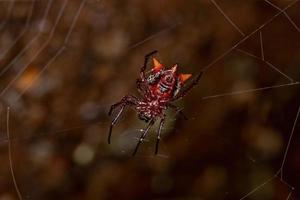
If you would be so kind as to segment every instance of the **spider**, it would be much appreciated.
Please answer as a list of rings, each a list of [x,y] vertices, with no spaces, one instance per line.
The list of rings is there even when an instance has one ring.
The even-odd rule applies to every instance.
[[[160,119],[155,150],[155,156],[158,152],[158,148],[162,130],[166,116],[165,111],[169,108],[174,110],[186,119],[187,119],[180,108],[171,103],[182,98],[198,83],[203,73],[201,71],[192,82],[185,88],[182,87],[188,79],[193,75],[189,74],[177,74],[178,66],[176,63],[171,69],[167,69],[153,56],[158,52],[155,50],[145,56],[144,63],[140,70],[140,77],[136,80],[138,92],[142,95],[141,99],[131,95],[124,96],[121,101],[111,106],[108,114],[111,115],[116,108],[120,107],[120,109],[116,116],[112,121],[109,129],[108,142],[110,145],[111,139],[112,129],[117,122],[123,111],[126,106],[129,106],[134,108],[138,114],[139,119],[144,121],[149,124],[142,131],[142,135],[141,135],[133,153],[133,157],[137,152],[139,146],[144,140],[149,130],[158,118]],[[154,65],[150,71],[146,72],[146,68],[151,57]]]

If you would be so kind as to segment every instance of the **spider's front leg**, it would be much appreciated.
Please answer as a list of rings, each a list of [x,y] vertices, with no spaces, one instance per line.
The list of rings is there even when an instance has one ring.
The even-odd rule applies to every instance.
[[[151,52],[146,55],[145,58],[144,63],[140,70],[140,78],[136,80],[137,88],[140,94],[141,93],[143,95],[149,95],[149,92],[148,83],[145,76],[145,71],[147,67],[149,60],[151,57],[152,56],[158,52],[159,51],[155,50]]]
[[[111,106],[108,115],[109,113],[109,117],[112,114],[113,110],[120,106],[122,107],[116,116],[112,121],[109,129],[108,140],[109,145],[111,141],[111,136],[113,127],[117,122],[119,118],[124,110],[124,109],[127,105],[132,106],[136,106],[138,101],[136,97],[130,95],[124,96],[121,101]]]
[[[151,56],[152,56],[158,52],[159,51],[155,50],[149,53],[145,56],[144,63],[140,70],[140,76],[142,83],[145,79],[145,71],[147,67],[147,65]]]

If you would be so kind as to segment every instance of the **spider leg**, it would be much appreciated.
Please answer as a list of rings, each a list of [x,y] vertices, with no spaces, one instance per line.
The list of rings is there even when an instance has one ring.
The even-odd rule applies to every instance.
[[[123,101],[119,102],[115,104],[113,104],[110,108],[109,112],[108,113],[108,114],[110,117],[114,109],[123,104],[125,103],[121,102]]]
[[[165,119],[165,115],[161,120],[159,126],[157,137],[156,145],[155,150],[155,155],[157,155],[158,151],[159,143],[161,135],[162,128],[164,124]]]
[[[114,109],[120,106],[122,107],[116,116],[112,121],[109,129],[108,140],[109,145],[111,141],[111,136],[113,127],[117,122],[119,118],[124,110],[124,109],[127,105],[132,106],[137,105],[137,98],[133,96],[127,95],[128,96],[124,96],[121,101],[111,106],[108,114],[111,115]]]
[[[150,57],[157,53],[159,51],[155,50],[149,53],[145,56],[144,63],[140,70],[140,78],[136,80],[137,88],[140,94],[141,93],[143,95],[149,95],[149,90],[146,79],[145,75],[145,71],[147,67]]]
[[[174,109],[176,112],[177,113],[179,113],[185,120],[189,120],[188,119],[185,114],[184,114],[182,110],[184,109],[182,108],[180,108],[175,105],[171,104],[168,104],[170,108]]]
[[[159,51],[155,50],[151,52],[146,55],[144,60],[144,64],[141,68],[140,70],[140,74],[142,81],[145,79],[145,71],[150,57],[157,53]]]
[[[153,120],[155,119],[152,119],[147,126],[146,129],[143,130],[143,133],[139,139],[139,140],[133,153],[133,156],[135,156],[135,154],[136,154],[140,144],[143,142],[150,128],[151,128],[155,121]]]
[[[183,92],[173,99],[173,101],[176,100],[183,98],[193,87],[197,85],[200,79],[203,74],[203,71],[201,71],[193,81]]]
[[[112,143],[111,142],[111,136],[113,127],[117,122],[122,113],[123,112],[126,105],[126,104],[122,106],[119,112],[112,122],[111,123],[109,130],[108,139],[108,144]]]

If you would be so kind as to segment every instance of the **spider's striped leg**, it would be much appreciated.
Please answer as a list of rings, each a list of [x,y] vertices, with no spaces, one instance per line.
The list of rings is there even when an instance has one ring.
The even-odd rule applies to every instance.
[[[159,126],[157,137],[156,145],[155,150],[155,155],[157,155],[158,151],[159,143],[161,135],[161,133],[164,123],[165,119],[165,115],[161,120]]]
[[[125,103],[121,108],[119,112],[112,122],[111,123],[109,130],[108,139],[108,144],[110,144],[111,140],[112,129],[115,124],[116,124],[124,109],[126,105]]]
[[[173,101],[183,98],[193,87],[197,85],[203,73],[203,71],[201,71],[193,81],[182,93],[175,97],[172,101]]]
[[[185,114],[184,114],[182,110],[184,109],[182,108],[180,108],[175,105],[171,104],[168,104],[170,108],[174,109],[176,112],[177,113],[179,113],[185,120],[189,120],[188,119]]]
[[[146,69],[150,58],[152,56],[158,52],[159,51],[155,50],[151,52],[146,55],[145,58],[144,63],[140,70],[140,77],[136,82],[138,91],[144,96],[145,95],[149,95],[150,91],[149,90],[148,82],[146,81],[145,72]]]
[[[143,142],[150,128],[151,128],[155,121],[153,120],[155,119],[152,119],[147,126],[146,129],[143,130],[143,133],[139,139],[139,140],[133,153],[133,156],[136,154],[140,144]]]
[[[119,102],[115,104],[113,104],[110,108],[109,112],[108,113],[108,114],[110,117],[114,109],[123,104],[122,100],[121,102]]]
[[[141,79],[144,80],[145,78],[145,71],[150,57],[157,53],[159,51],[155,50],[149,53],[145,56],[144,65],[141,67],[140,72]]]
[[[121,101],[111,106],[108,114],[111,115],[114,109],[120,106],[122,107],[116,116],[111,123],[109,130],[108,138],[108,142],[110,145],[111,140],[111,136],[113,127],[117,122],[119,118],[124,110],[124,109],[127,105],[132,106],[136,106],[138,101],[136,97],[130,95],[124,96]]]

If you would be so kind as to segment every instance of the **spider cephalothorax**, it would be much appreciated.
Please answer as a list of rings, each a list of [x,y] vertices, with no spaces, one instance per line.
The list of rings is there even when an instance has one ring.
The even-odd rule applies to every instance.
[[[138,90],[142,96],[141,98],[129,95],[124,96],[121,101],[111,106],[109,113],[109,116],[115,108],[120,106],[120,110],[112,122],[109,130],[108,143],[110,143],[110,140],[113,126],[115,125],[118,119],[126,106],[132,106],[138,113],[139,118],[144,121],[148,123],[148,125],[141,136],[133,154],[134,156],[137,151],[140,144],[145,138],[149,130],[156,120],[156,119],[160,118],[160,121],[156,145],[155,155],[158,151],[158,146],[160,138],[161,132],[165,119],[165,110],[170,107],[185,117],[182,112],[181,109],[170,103],[182,98],[184,96],[197,84],[202,74],[202,71],[190,85],[183,89],[182,89],[185,83],[191,76],[191,74],[178,74],[178,66],[177,64],[170,68],[171,69],[167,69],[153,56],[153,64],[152,68],[149,72],[145,72],[148,62],[150,57],[157,53],[157,51],[153,51],[145,56],[145,61],[142,67],[140,72],[140,76],[137,80],[137,86]]]

